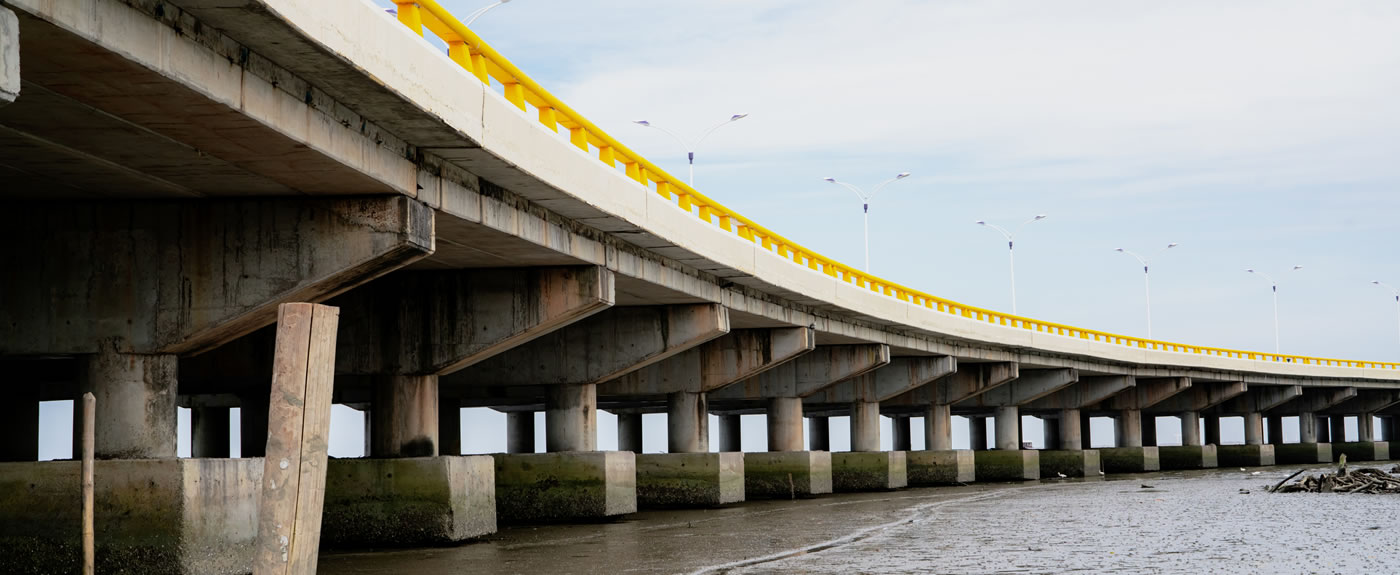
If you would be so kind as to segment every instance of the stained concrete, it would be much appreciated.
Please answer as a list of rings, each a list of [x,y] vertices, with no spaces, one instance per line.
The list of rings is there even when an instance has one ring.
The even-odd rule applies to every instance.
[[[97,460],[94,471],[95,491],[96,571],[102,573],[233,575],[251,572],[263,462],[261,458],[240,459]],[[81,488],[80,462],[74,461],[0,463],[0,550],[0,572],[9,574],[68,573],[80,572]]]
[[[1101,456],[1097,450],[1042,450],[1038,452],[1040,474],[1041,478],[1057,478],[1061,476],[1077,478],[1097,479],[1101,477]]]
[[[745,485],[746,499],[787,499],[832,493],[832,453],[820,451],[791,451],[787,452],[744,453]]]
[[[363,547],[427,546],[455,543],[496,532],[495,463],[489,456],[443,456],[435,457],[384,459],[337,459],[328,461],[321,543],[324,549],[353,549]]]
[[[853,492],[891,490],[908,486],[906,451],[891,451],[889,452],[841,452],[831,453],[832,489],[837,492]]]
[[[979,482],[1017,481],[1036,480],[1041,477],[1040,473],[1039,452],[1034,450],[985,450],[975,452],[976,477]]]
[[[495,485],[497,520],[502,524],[537,523],[594,520],[632,513],[637,510],[636,468],[635,455],[631,452],[598,452],[594,451],[527,454],[493,454],[495,461]]]
[[[907,477],[909,486],[928,486],[962,484],[974,482],[976,478],[976,468],[974,452],[970,450],[929,450],[925,451],[911,451],[906,454]]]
[[[1332,457],[1336,458],[1339,454],[1346,454],[1349,461],[1384,461],[1390,459],[1390,452],[1388,442],[1380,441],[1373,442],[1332,442]]]
[[[1174,446],[1158,447],[1160,470],[1166,470],[1205,469],[1218,467],[1218,460],[1217,445],[1184,445],[1182,446]]]
[[[745,501],[745,454],[734,452],[719,453],[676,453],[636,455],[636,486],[638,506],[646,508],[665,507],[711,507]]]
[[[20,90],[20,72],[19,29],[17,17],[13,12],[0,6],[0,106],[13,102],[18,98]]]
[[[1134,473],[1160,470],[1159,447],[1119,447],[1117,448],[1099,448],[1101,459],[1105,473]]]
[[[1223,445],[1217,446],[1218,463],[1222,467],[1240,467],[1267,466],[1275,464],[1275,445],[1247,445]]]
[[[1298,443],[1296,444],[1283,444],[1274,446],[1276,464],[1303,464],[1326,463],[1333,460],[1331,443]]]

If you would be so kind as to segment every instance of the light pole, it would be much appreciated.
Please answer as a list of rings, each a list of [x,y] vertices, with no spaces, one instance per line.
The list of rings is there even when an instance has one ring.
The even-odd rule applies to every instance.
[[[1396,288],[1378,280],[1375,280],[1370,283],[1372,283],[1386,288],[1393,292],[1397,306],[1397,321],[1400,322],[1400,289]]]
[[[1277,293],[1278,282],[1268,275],[1251,268],[1244,270],[1248,273],[1255,274],[1262,277],[1271,283],[1271,289],[1273,294],[1274,314],[1274,328],[1276,344],[1276,354],[1280,354],[1279,335],[1278,300]],[[1296,271],[1302,269],[1303,265],[1296,265],[1291,268],[1291,271]]]
[[[707,130],[697,139],[693,143],[689,143],[678,135],[647,120],[636,120],[632,122],[642,126],[656,129],[672,137],[686,149],[689,165],[689,179],[688,183],[693,189],[694,185],[694,153],[697,148],[711,133],[724,126],[747,117],[747,113],[733,114],[729,119],[715,125]]]
[[[1117,252],[1124,253],[1134,257],[1143,265],[1145,282],[1146,306],[1147,328],[1147,336],[1150,340],[1152,336],[1151,306],[1150,299],[1150,276],[1149,272],[1150,264],[1150,260],[1131,251],[1121,248],[1115,248]],[[1178,243],[1170,243],[1153,255],[1159,255],[1167,250],[1178,246]]]
[[[1044,214],[1040,214],[1022,223],[1013,231],[1009,231],[997,225],[988,223],[984,220],[979,220],[974,223],[991,228],[1001,233],[1007,240],[1010,258],[1010,276],[1012,307],[1013,314],[1017,314],[1015,282],[1014,271],[1014,238],[1021,228],[1030,223],[1044,219],[1049,216]]]
[[[839,181],[832,177],[822,178],[827,182],[843,186],[855,193],[863,201],[864,225],[864,248],[865,270],[868,274],[870,269],[869,246],[869,230],[868,209],[870,201],[887,185],[910,176],[910,172],[901,172],[894,177],[881,183],[873,189],[871,193],[867,195],[861,188],[845,182]]]
[[[500,0],[489,5],[479,9],[469,14],[464,23],[464,25],[469,27],[476,20],[489,11],[499,6],[510,2],[512,0]]]

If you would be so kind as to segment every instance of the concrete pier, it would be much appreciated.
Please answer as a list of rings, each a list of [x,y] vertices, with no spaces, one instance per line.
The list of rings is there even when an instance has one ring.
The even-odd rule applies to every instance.
[[[230,458],[231,442],[230,409],[226,407],[195,407],[190,410],[191,432],[191,456],[197,458]]]
[[[880,452],[881,435],[880,422],[879,403],[858,401],[851,404],[850,428],[850,450],[854,452]]]
[[[741,415],[728,414],[718,416],[719,422],[719,433],[720,445],[719,447],[721,452],[742,452],[742,444]]]
[[[38,461],[40,397],[39,385],[10,385],[6,391],[7,395],[5,401],[0,402],[0,462],[15,462]],[[0,9],[0,19],[3,19],[3,9]],[[77,432],[74,437],[82,437]]]
[[[557,385],[549,387],[546,397],[546,451],[551,453],[562,452],[580,452],[597,451],[596,405],[596,386],[591,384],[582,385]]]
[[[907,416],[896,416],[891,418],[892,428],[892,447],[893,451],[912,451],[912,439],[911,435],[912,431],[911,418]]]
[[[989,449],[987,438],[986,417],[980,416],[968,416],[970,450],[979,451]]]
[[[89,357],[80,392],[93,392],[97,400],[95,453],[98,459],[164,459],[176,457],[177,441],[177,383],[176,379],[177,359],[175,355],[145,355],[118,353],[105,346],[100,352]]]
[[[1345,430],[1345,416],[1339,415],[1331,415],[1328,417],[1330,432],[1330,442],[1334,444],[1347,442],[1347,436]]]
[[[908,485],[906,452],[902,451],[880,452],[882,451],[864,452],[854,451],[831,453],[832,490],[839,492],[856,492],[890,490],[902,488]]]
[[[795,452],[803,450],[802,402],[800,398],[794,397],[775,397],[768,400],[766,423],[768,450],[772,452]]]
[[[709,427],[708,404],[704,393],[676,392],[668,395],[667,414],[668,438],[668,453],[702,453],[709,452]]]
[[[814,416],[808,418],[808,448],[812,451],[830,451],[830,435],[829,418],[825,416]]]
[[[952,431],[951,406],[945,404],[931,403],[927,408],[925,421],[926,447],[928,451],[947,451],[952,450]]]
[[[432,457],[438,455],[438,397],[438,379],[436,375],[416,376],[389,375],[374,377],[372,417],[373,421],[370,431],[371,456],[376,458],[397,457]]]
[[[976,480],[976,464],[975,455],[972,450],[926,450],[906,452],[906,462],[907,480],[909,486],[926,486],[951,485],[971,483]]]
[[[1181,429],[1182,446],[1198,446],[1202,445],[1200,429],[1200,420],[1199,413],[1194,411],[1181,412],[1178,416],[1180,421]]]
[[[1085,437],[1081,412],[1077,409],[1063,409],[1058,420],[1058,441],[1054,449],[1073,451],[1083,450],[1089,448],[1089,444],[1084,441]]]
[[[637,502],[640,507],[648,508],[663,507],[711,507],[745,501],[745,454],[732,452],[715,453],[687,453],[641,454],[636,457]]]
[[[745,496],[749,499],[786,499],[827,494],[833,492],[832,473],[832,453],[823,451],[793,451],[789,452],[744,453],[744,476]]]
[[[1180,446],[1157,446],[1160,470],[1182,470],[1215,468],[1219,466],[1218,449],[1216,445],[1184,445]]]
[[[1332,457],[1335,458],[1342,454],[1346,454],[1349,461],[1386,461],[1390,459],[1391,455],[1388,442],[1375,441],[1371,442],[1357,441],[1359,442],[1343,442],[1331,444]]]
[[[1288,464],[1303,464],[1328,463],[1333,461],[1332,444],[1326,443],[1294,443],[1294,444],[1273,445],[1275,457],[1275,464],[1281,465]]]
[[[1153,446],[1139,446],[1133,447],[1098,448],[1105,473],[1137,473],[1161,470],[1159,447]]]
[[[636,459],[631,451],[590,452],[559,452],[528,454],[495,454],[495,491],[497,520],[503,524],[512,524],[591,520],[637,512]]]
[[[1221,441],[1220,432],[1220,417],[1215,415],[1208,415],[1203,417],[1205,435],[1204,444],[1219,445]]]
[[[441,456],[389,459],[331,459],[328,468],[321,543],[327,549],[360,549],[368,547],[427,546],[457,543],[496,532],[497,504],[495,482],[495,463],[490,456]]]
[[[1038,452],[1040,477],[1044,479],[1052,479],[1061,477],[1095,479],[1102,477],[1100,473],[1102,469],[1101,455],[1098,450],[1042,450]]]
[[[618,413],[617,418],[617,438],[619,451],[628,451],[639,454],[643,452],[642,413]]]
[[[507,428],[507,453],[515,454],[520,453],[534,453],[536,449],[535,428],[535,413],[527,411],[523,412],[506,412]]]
[[[1014,406],[996,407],[994,419],[996,446],[997,450],[1021,450],[1020,416],[1018,407]]]
[[[1263,444],[1246,444],[1244,445],[1223,445],[1217,446],[1217,457],[1220,467],[1242,467],[1269,466],[1275,464],[1275,446]]]
[[[1041,478],[1040,471],[1039,452],[1035,450],[983,450],[974,452],[976,470],[975,475],[977,482],[999,482],[1034,480]]]
[[[1267,442],[1272,445],[1278,446],[1283,444],[1283,418],[1280,416],[1269,416],[1265,418],[1267,434]]]

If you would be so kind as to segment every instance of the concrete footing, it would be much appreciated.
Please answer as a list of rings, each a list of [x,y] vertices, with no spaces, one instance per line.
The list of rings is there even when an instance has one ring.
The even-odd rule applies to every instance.
[[[264,461],[260,458],[223,459],[98,460],[95,467],[95,495],[96,569],[98,573],[240,574],[251,572]],[[81,573],[81,475],[78,461],[0,463],[0,550],[0,573]]]
[[[1035,450],[981,450],[974,452],[975,464],[975,475],[978,482],[985,482],[1038,480],[1040,476],[1039,452]]]
[[[1177,470],[1206,469],[1218,467],[1218,460],[1217,445],[1201,445],[1199,446],[1176,446],[1158,447],[1160,470]]]
[[[1275,446],[1266,444],[1260,445],[1223,445],[1217,446],[1218,462],[1221,467],[1236,467],[1269,466],[1275,464]]]
[[[593,451],[526,454],[493,454],[495,461],[496,512],[498,523],[509,524],[595,520],[636,512],[637,508],[636,469],[635,455],[631,452],[605,452]]]
[[[929,486],[972,483],[976,480],[976,472],[975,456],[973,450],[931,450],[929,451],[911,451],[906,454],[907,481],[910,486]]]
[[[832,493],[832,454],[824,451],[795,451],[787,452],[744,453],[745,493],[747,499],[786,499],[798,497],[807,497]]]
[[[1304,464],[1327,463],[1333,460],[1331,443],[1299,443],[1297,444],[1283,444],[1274,446],[1276,464]]]
[[[1389,442],[1379,441],[1373,442],[1332,442],[1332,459],[1341,454],[1346,454],[1349,461],[1385,461],[1390,459]]]
[[[1039,454],[1040,477],[1045,478],[1057,478],[1062,475],[1066,477],[1075,478],[1098,479],[1102,477],[1101,455],[1098,450],[1041,450]]]
[[[1103,448],[1099,449],[1104,472],[1109,474],[1116,473],[1135,473],[1157,471],[1161,470],[1159,448],[1155,447],[1118,447],[1116,448]]]
[[[637,502],[640,507],[710,507],[745,501],[745,454],[733,452],[717,453],[673,453],[636,455],[636,482]]]
[[[890,490],[903,488],[908,485],[907,474],[907,459],[905,451],[878,452],[843,452],[831,453],[832,486],[835,492],[854,492]]]
[[[398,459],[333,459],[328,463],[321,542],[322,548],[343,549],[368,547],[424,546],[455,543],[496,532],[495,470],[493,458],[486,456],[442,456]]]

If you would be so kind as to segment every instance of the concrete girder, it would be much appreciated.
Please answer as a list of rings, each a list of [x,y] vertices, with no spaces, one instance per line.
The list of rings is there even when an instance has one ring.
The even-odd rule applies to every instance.
[[[1150,408],[1192,387],[1191,377],[1146,378],[1138,377],[1132,391],[1117,395],[1099,405],[1104,409],[1116,411],[1121,410],[1141,410]]]
[[[1302,387],[1297,384],[1287,386],[1254,386],[1245,393],[1219,405],[1214,410],[1214,415],[1246,415],[1268,411],[1276,408],[1294,399],[1302,394]]]
[[[960,402],[1008,383],[1019,377],[1019,364],[1015,362],[989,362],[985,363],[959,363],[957,371],[939,380],[886,401],[887,405],[894,407],[913,407],[924,408],[931,404],[949,405]]]
[[[1249,386],[1243,381],[1220,384],[1212,383],[1193,382],[1192,387],[1184,392],[1171,397],[1153,406],[1148,411],[1155,414],[1172,415],[1188,412],[1200,412],[1214,407],[1247,392]]]
[[[1072,368],[1020,370],[1019,378],[1006,384],[977,395],[954,405],[955,409],[1022,406],[1060,391],[1076,383],[1079,378],[1078,370]]]
[[[1358,387],[1346,387],[1344,388],[1304,388],[1302,394],[1294,399],[1286,402],[1270,411],[1269,416],[1276,416],[1299,415],[1305,413],[1315,414],[1341,404],[1358,396]]]
[[[8,208],[12,223],[0,230],[0,267],[9,271],[0,282],[0,355],[96,354],[100,342],[122,353],[193,354],[213,348],[275,322],[280,302],[319,302],[433,253],[433,211],[404,196],[329,200],[267,199],[233,201],[11,204]]]
[[[1360,389],[1357,396],[1323,411],[1328,415],[1350,415],[1374,413],[1383,411],[1393,407],[1400,406],[1400,390],[1390,390]]]
[[[654,396],[677,392],[710,392],[753,377],[769,369],[816,349],[814,329],[802,328],[747,329],[734,331],[663,361],[645,367],[600,385],[598,392],[600,397],[623,397]]]
[[[1025,411],[1080,409],[1098,404],[1135,387],[1136,381],[1132,375],[1081,376],[1074,385],[1023,405]]]
[[[615,302],[613,272],[597,266],[578,267],[482,269],[442,271],[408,271],[391,274],[333,299],[330,303],[342,309],[342,322],[336,352],[338,374],[425,374],[448,375],[610,308]]]
[[[18,98],[21,86],[20,75],[19,28],[17,17],[13,11],[0,7],[0,106],[13,102]]]
[[[530,342],[496,355],[473,366],[442,377],[442,387],[477,386],[499,387],[596,384],[612,380],[676,355],[724,335],[730,331],[727,309],[718,304],[615,308],[537,338]]]
[[[805,398],[804,403],[808,405],[860,402],[880,402],[894,398],[957,371],[956,357],[944,356],[940,357],[903,357],[893,358],[889,365],[838,383]]]
[[[801,398],[815,393],[837,382],[854,377],[890,364],[890,347],[882,344],[857,344],[850,345],[819,346],[815,350],[744,381],[711,392],[709,396],[712,401],[737,400],[754,400],[772,398]]]

